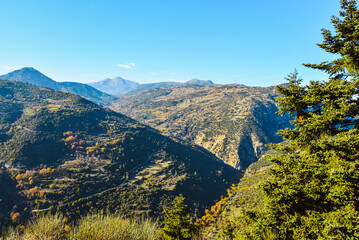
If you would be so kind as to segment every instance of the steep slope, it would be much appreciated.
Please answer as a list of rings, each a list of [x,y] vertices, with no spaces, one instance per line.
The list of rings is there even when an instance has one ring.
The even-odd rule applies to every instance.
[[[278,95],[273,87],[262,88],[258,87],[241,87],[237,85],[214,85],[216,86],[195,87],[197,86],[145,90],[130,95],[122,96],[119,101],[113,104],[113,109],[134,118],[159,130],[168,135],[190,141],[207,149],[227,163],[234,167],[244,169],[257,160],[266,148],[264,144],[283,141],[275,132],[290,125],[288,116],[283,117],[276,114],[278,107],[274,98]]]
[[[223,239],[232,239],[243,227],[243,221],[245,217],[243,213],[246,211],[250,211],[263,210],[264,206],[264,196],[260,186],[268,177],[267,172],[272,165],[263,157],[256,162],[252,164],[246,171],[238,185],[232,185],[227,191],[226,196],[206,211],[206,215],[196,221],[202,224],[203,228],[202,234],[204,238],[210,240]]]
[[[48,88],[65,92],[69,92],[77,94],[85,98],[100,104],[105,105],[109,105],[112,100],[113,102],[116,98],[100,91],[92,87],[85,84],[73,82],[57,82],[46,76],[32,67],[24,67],[26,68],[19,69],[4,75],[0,76],[0,79],[22,82],[32,84],[36,86]]]
[[[25,218],[31,213],[54,211],[58,210],[73,218],[88,212],[102,209],[111,213],[119,211],[126,215],[143,214],[160,216],[165,205],[181,192],[186,197],[190,206],[197,206],[199,212],[203,212],[204,208],[213,204],[230,184],[238,180],[239,172],[221,161],[204,149],[161,135],[158,131],[143,125],[123,115],[104,108],[74,94],[59,92],[22,83],[0,80],[0,164],[17,185],[18,199],[25,198],[12,207],[0,205],[6,211],[18,212]]]
[[[86,84],[79,83],[75,82],[63,82],[59,83],[60,86],[58,90],[65,92],[68,92],[76,94],[81,96],[94,102],[104,105],[110,105],[113,100],[114,102],[117,98],[107,94],[92,87]]]
[[[19,69],[1,76],[0,75],[0,79],[2,79],[14,81],[18,81],[31,84],[38,86],[49,88],[53,89],[58,90],[58,83],[35,69],[31,67],[26,67]]]
[[[120,77],[117,77],[112,79],[108,78],[104,80],[87,84],[105,93],[112,95],[118,95],[136,88],[139,86],[139,83],[127,80]]]
[[[1,167],[0,172],[0,184],[1,188],[0,195],[0,233],[2,228],[6,225],[11,222],[9,215],[12,210],[16,211],[16,205],[23,200],[19,194],[17,193],[19,192],[17,188],[16,187],[16,181],[12,179],[9,175],[8,171],[3,167]]]

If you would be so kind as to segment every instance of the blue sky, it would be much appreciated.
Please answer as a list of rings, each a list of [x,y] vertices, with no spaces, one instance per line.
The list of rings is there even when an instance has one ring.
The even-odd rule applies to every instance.
[[[284,82],[284,77],[296,68],[305,81],[325,79],[326,75],[320,72],[304,68],[301,64],[306,62],[315,63],[334,58],[315,45],[323,40],[320,33],[321,28],[331,28],[330,17],[339,13],[339,0],[260,0],[254,1],[240,0],[70,0],[49,1],[45,0],[0,0],[0,30],[0,75],[25,66],[32,66],[57,81],[74,81],[86,83],[118,76],[141,83],[164,81],[185,81],[192,78],[209,79],[217,83],[237,83],[259,86],[268,86]]]

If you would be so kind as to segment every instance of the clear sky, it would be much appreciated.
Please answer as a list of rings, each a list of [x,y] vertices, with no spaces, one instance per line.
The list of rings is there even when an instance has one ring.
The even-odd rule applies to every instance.
[[[184,81],[194,78],[214,81],[216,83],[239,83],[248,85],[267,86],[284,82],[284,77],[296,68],[306,81],[324,79],[326,75],[318,71],[306,69],[301,64],[305,62],[316,63],[333,58],[315,45],[323,40],[320,33],[321,28],[331,28],[330,17],[339,13],[339,0],[109,0],[0,0],[0,75],[22,67],[31,66],[57,81],[74,81],[86,83],[119,76],[136,82]]]

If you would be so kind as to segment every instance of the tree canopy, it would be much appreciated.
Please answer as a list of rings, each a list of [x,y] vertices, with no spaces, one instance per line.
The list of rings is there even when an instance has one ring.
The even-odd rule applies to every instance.
[[[174,199],[172,206],[165,210],[165,215],[164,227],[161,232],[163,233],[165,239],[172,240],[186,240],[192,239],[192,233],[194,229],[194,224],[192,223],[190,214],[191,212],[187,205],[184,204],[185,198],[181,195]]]
[[[328,52],[339,55],[338,59],[330,62],[326,61],[319,64],[304,64],[309,67],[326,71],[329,75],[329,79],[325,81],[312,81],[307,85],[303,85],[296,71],[288,76],[289,85],[276,87],[282,97],[276,98],[280,105],[279,114],[289,114],[294,116],[293,124],[295,128],[282,130],[278,133],[286,140],[286,144],[276,144],[271,147],[277,150],[280,154],[267,155],[268,159],[273,163],[273,168],[269,171],[270,177],[263,187],[265,195],[265,211],[252,215],[255,220],[247,233],[247,237],[255,239],[263,239],[265,234],[269,235],[276,239],[359,239],[359,131],[358,127],[359,115],[359,11],[355,0],[341,0],[341,6],[340,17],[333,17],[332,21],[335,31],[335,36],[328,30],[322,30],[324,41],[319,46]]]
[[[319,64],[304,64],[305,66],[325,71],[332,77],[337,78],[341,78],[349,76],[353,76],[358,77],[359,69],[359,19],[359,15],[357,7],[357,0],[340,0],[342,10],[339,13],[339,17],[333,16],[331,22],[335,30],[335,34],[326,29],[322,29],[322,34],[324,39],[322,43],[317,45],[329,53],[336,54],[340,56],[338,59],[331,61],[325,61]]]

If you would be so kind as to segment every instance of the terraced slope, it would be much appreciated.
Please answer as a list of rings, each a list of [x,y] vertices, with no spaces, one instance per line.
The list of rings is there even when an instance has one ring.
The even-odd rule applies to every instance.
[[[290,127],[289,118],[277,115],[278,106],[275,100],[277,94],[274,87],[263,88],[259,87],[246,87],[235,85],[214,85],[216,86],[192,87],[180,87],[146,90],[120,97],[120,101],[116,102],[112,105],[113,109],[155,128],[167,135],[186,140],[203,147],[213,153],[225,162],[238,169],[244,169],[257,160],[266,149],[265,144],[270,143],[276,143],[283,140],[276,133],[279,129]]]
[[[112,213],[118,211],[126,215],[141,214],[161,216],[164,207],[177,195],[181,193],[186,197],[190,206],[201,212],[207,207],[213,204],[228,187],[239,179],[239,171],[225,164],[208,151],[176,139],[164,136],[157,131],[123,115],[102,107],[74,94],[59,92],[19,82],[0,80],[0,157],[1,173],[0,180],[3,187],[10,191],[0,193],[0,209],[3,224],[12,217],[17,222],[17,212],[25,219],[33,213],[52,211],[63,211],[68,217],[76,218],[88,212],[102,210]],[[9,195],[17,203],[1,201]]]
[[[249,167],[238,185],[233,185],[227,192],[226,197],[207,210],[205,215],[198,220],[204,225],[202,232],[202,237],[209,240],[226,239],[231,239],[242,230],[245,217],[244,212],[249,211],[263,210],[264,206],[264,196],[259,186],[268,178],[267,172],[272,165],[263,157]]]

